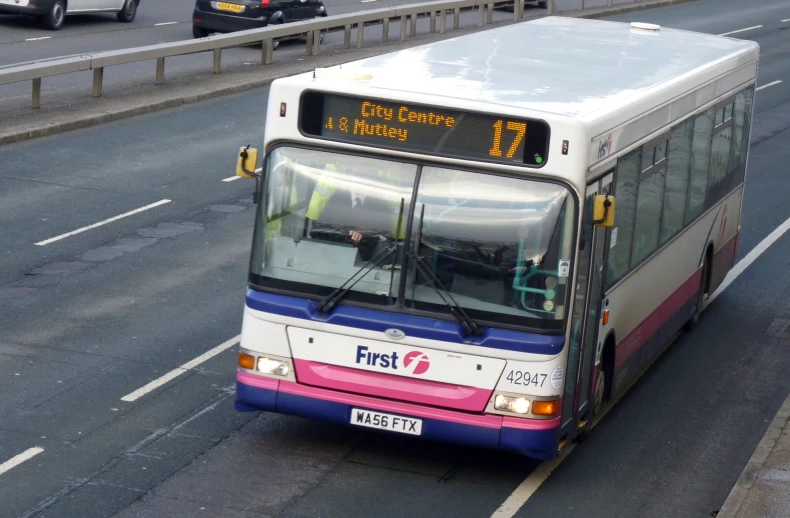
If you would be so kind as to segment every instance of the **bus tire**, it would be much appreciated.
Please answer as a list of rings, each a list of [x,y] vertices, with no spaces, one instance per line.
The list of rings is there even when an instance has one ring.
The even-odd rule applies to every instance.
[[[601,365],[597,378],[596,384],[593,390],[592,405],[592,418],[600,414],[605,400],[607,379],[606,372]]]
[[[707,296],[709,284],[709,276],[711,251],[710,247],[706,252],[705,259],[703,263],[700,285],[700,289],[698,293],[696,307],[694,313],[684,326],[684,330],[691,331],[696,328],[699,322],[704,302]]]

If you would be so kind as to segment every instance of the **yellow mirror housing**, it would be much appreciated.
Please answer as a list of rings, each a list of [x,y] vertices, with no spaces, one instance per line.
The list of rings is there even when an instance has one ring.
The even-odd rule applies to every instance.
[[[615,198],[610,195],[597,195],[594,199],[593,219],[596,226],[610,227],[613,226],[615,218]]]
[[[250,179],[254,177],[251,173],[256,171],[258,160],[258,151],[256,148],[242,147],[239,151],[239,155],[237,159],[236,172],[236,176],[243,178]]]

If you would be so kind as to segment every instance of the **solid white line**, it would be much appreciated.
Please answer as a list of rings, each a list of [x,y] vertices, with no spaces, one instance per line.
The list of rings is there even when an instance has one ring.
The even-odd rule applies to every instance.
[[[158,206],[163,205],[172,201],[168,199],[163,199],[158,202],[145,206],[123,214],[116,216],[82,228],[36,243],[36,245],[42,246],[71,236],[106,224],[115,221]]]
[[[782,23],[790,22],[790,19],[784,19],[786,20],[781,20]]]
[[[756,88],[756,91],[760,91],[761,90],[769,87],[778,84],[782,83],[782,80],[777,80],[772,82]]]
[[[154,25],[156,26],[162,26],[176,24],[180,22],[162,22],[164,23],[158,23]]]
[[[717,297],[761,255],[776,241],[786,233],[790,228],[790,218],[789,218],[772,232],[757,245],[729,271],[725,278],[715,292],[709,296],[706,302],[706,306],[712,302]]]
[[[129,394],[121,398],[122,401],[133,402],[148,393],[167,383],[173,379],[197,366],[211,358],[237,344],[240,340],[240,335],[237,336],[223,343],[192,360],[174,369],[162,376]]]
[[[0,475],[8,471],[17,466],[30,459],[36,455],[44,451],[44,449],[39,447],[33,447],[21,453],[1,464],[0,465]]]
[[[559,457],[551,461],[542,463],[531,473],[525,479],[493,514],[491,518],[512,518],[537,490],[553,471],[568,455],[575,447],[576,443],[571,443]],[[765,238],[731,269],[716,291],[707,299],[704,306],[706,307],[717,297],[761,255],[775,242],[790,229],[790,217]],[[593,429],[617,402],[615,401],[605,407],[604,411],[593,420],[592,427]]]
[[[242,177],[236,176],[231,176],[233,177],[229,177],[222,180],[224,182],[229,182],[234,181],[241,178]],[[262,170],[262,168],[258,168],[254,171],[259,174]]]
[[[491,518],[511,518],[537,490],[559,464],[572,452],[577,443],[571,443],[563,452],[560,456],[551,461],[541,463],[513,492],[497,510],[492,514]]]
[[[719,34],[719,36],[725,36],[729,35],[743,32],[756,29],[761,28],[764,26],[762,25],[757,25],[759,26],[755,26],[737,30]]]
[[[48,37],[29,38],[24,41],[38,41],[42,40],[51,39],[51,37],[47,36]]]

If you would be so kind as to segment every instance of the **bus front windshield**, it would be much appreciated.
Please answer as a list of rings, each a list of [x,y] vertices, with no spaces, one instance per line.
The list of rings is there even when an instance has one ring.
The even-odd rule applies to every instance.
[[[443,287],[470,317],[483,324],[559,331],[564,325],[575,221],[575,200],[568,189],[558,184],[521,178],[297,148],[278,147],[267,158],[263,196],[254,237],[250,281],[255,287],[322,299],[357,274],[356,281],[343,299],[344,303],[387,306],[386,311],[400,311],[451,318]],[[417,261],[431,271],[415,268]]]

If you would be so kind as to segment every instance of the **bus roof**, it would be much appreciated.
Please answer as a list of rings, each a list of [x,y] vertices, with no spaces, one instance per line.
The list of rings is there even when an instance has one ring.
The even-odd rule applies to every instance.
[[[343,71],[362,70],[373,75],[369,81],[351,81],[347,86],[357,93],[364,92],[371,96],[418,99],[438,104],[487,105],[491,111],[500,111],[505,107],[540,114],[570,117],[598,126],[602,123],[621,124],[620,118],[612,114],[622,108],[638,104],[646,111],[651,104],[660,104],[667,93],[680,95],[741,65],[755,61],[759,55],[759,46],[753,42],[661,27],[657,30],[636,29],[625,23],[552,16],[480,32],[360,60],[342,65]],[[311,79],[311,86],[321,88],[320,84]],[[313,74],[296,76],[306,79]]]

